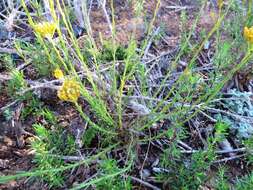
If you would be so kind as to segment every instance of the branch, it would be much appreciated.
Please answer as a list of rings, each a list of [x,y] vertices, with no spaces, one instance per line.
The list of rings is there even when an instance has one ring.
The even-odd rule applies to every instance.
[[[161,190],[161,189],[153,185],[138,178],[132,176],[124,175],[122,176],[126,177],[130,177],[133,181],[139,182],[141,184],[154,190]]]

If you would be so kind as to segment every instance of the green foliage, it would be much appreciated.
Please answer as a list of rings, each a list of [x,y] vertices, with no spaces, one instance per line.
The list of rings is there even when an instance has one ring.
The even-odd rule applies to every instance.
[[[248,155],[247,153],[248,163],[252,165],[253,163],[253,137],[252,137],[244,140],[243,141],[243,145],[246,147],[247,151]]]
[[[88,128],[84,134],[82,140],[82,141],[84,145],[85,146],[89,146],[94,138],[97,134],[97,131],[96,130],[92,128]]]
[[[202,80],[201,76],[197,73],[192,73],[191,71],[187,71],[184,78],[180,83],[179,85],[183,87],[180,88],[180,93],[184,93],[183,94],[187,93],[187,95],[186,96],[184,95],[186,97],[192,98],[191,97],[193,94],[193,92],[197,92],[196,91],[201,84],[202,84]]]
[[[66,10],[66,16],[67,14],[70,22],[70,23],[74,23],[76,20],[76,16],[74,11],[76,11],[71,7],[66,7],[65,12]],[[60,20],[60,25],[64,26],[64,22],[63,24],[62,20]]]
[[[36,10],[36,16],[39,18],[43,18],[43,8],[40,4],[40,1],[38,0],[34,0],[32,1],[31,2],[31,7],[35,9],[33,10]]]
[[[16,65],[15,64],[12,58],[11,54],[0,54],[0,70],[5,69],[8,71],[10,71],[14,69]]]
[[[250,174],[245,176],[238,180],[238,181],[235,187],[236,190],[246,190],[253,189],[253,173]]]
[[[37,166],[36,170],[49,170],[53,168],[58,168],[63,166],[64,162],[58,158],[56,157],[49,155],[55,152],[51,149],[57,147],[53,147],[49,146],[52,144],[48,143],[48,142],[51,135],[49,131],[41,125],[37,124],[33,126],[36,134],[39,138],[34,140],[32,143],[32,148],[35,150],[36,154],[34,160]],[[63,173],[61,172],[49,172],[46,174],[42,175],[42,179],[49,183],[51,187],[59,187],[63,185],[64,183]]]
[[[33,66],[34,66],[36,71],[39,75],[39,77],[43,76],[47,76],[52,73],[54,69],[54,65],[51,64],[48,59],[44,51],[37,51],[42,47],[37,47],[34,53],[33,62],[34,63]]]
[[[217,177],[217,182],[215,188],[217,190],[230,190],[230,186],[228,180],[226,176],[226,175],[225,171],[226,172],[224,168],[219,168],[218,174]]]
[[[188,54],[191,50],[191,46],[190,46],[188,38],[189,34],[189,28],[187,26],[187,22],[188,18],[185,11],[182,11],[180,17],[180,22],[182,29],[181,27],[182,32],[180,34],[181,36],[179,46],[180,44],[181,54],[183,55]]]
[[[47,129],[41,125],[40,124],[37,124],[33,125],[34,130],[36,134],[36,137],[37,135],[40,139],[41,140],[47,140],[49,136],[49,133]]]
[[[55,67],[59,62],[59,61],[56,54],[52,49],[52,46],[47,42],[45,45],[45,47],[37,41],[36,41],[32,44],[27,42],[21,41],[17,41],[16,44],[17,47],[24,52],[22,55],[25,59],[30,61],[35,70],[35,72],[37,75],[38,76],[34,76],[37,78],[50,75],[53,71],[55,68]],[[50,53],[51,59],[52,59],[54,63],[51,63],[47,54],[46,51],[49,51]],[[47,50],[45,48],[46,46]]]
[[[13,116],[13,112],[9,109],[6,109],[3,113],[3,115],[6,121],[10,121],[11,120]]]
[[[214,127],[215,129],[215,136],[214,140],[215,142],[219,142],[223,141],[225,137],[228,133],[227,131],[229,128],[229,124],[228,124],[224,122],[217,122]]]
[[[235,6],[232,6],[232,8],[234,7],[235,8],[233,12],[231,12],[230,19],[226,19],[224,22],[224,29],[226,32],[229,38],[225,39],[228,41],[226,43],[230,44],[230,49],[233,50],[229,52],[230,56],[230,59],[233,58],[238,58],[242,55],[240,54],[235,54],[232,52],[242,50],[246,51],[247,47],[247,43],[245,43],[245,39],[244,39],[242,34],[242,30],[245,26],[249,25],[252,25],[252,23],[250,24],[250,23],[249,19],[246,18],[244,13],[245,7],[238,5],[239,2],[234,0],[234,2]],[[221,41],[220,46],[222,43]],[[219,53],[219,51],[216,52]],[[230,26],[233,25],[232,27]]]
[[[116,177],[103,180],[96,184],[96,189],[101,190],[123,190],[121,189],[127,190],[131,190],[132,188],[130,181],[130,179],[123,179],[119,176],[120,177]],[[119,172],[120,170],[117,166],[117,162],[114,160],[110,159],[106,159],[101,162],[100,167],[101,171],[99,172],[104,176]]]
[[[226,41],[222,43],[219,43],[217,48],[218,48],[215,55],[214,54],[214,59],[213,61],[216,66],[220,68],[220,67],[225,68],[230,64],[233,59],[233,54],[232,56],[231,47],[232,49],[230,42]]]
[[[98,60],[101,60],[102,63],[104,61],[109,62],[114,60],[114,51],[113,47],[112,47],[110,42],[104,42],[104,44],[102,48],[101,52],[98,56]],[[122,46],[120,46],[120,45],[116,47],[115,54],[115,60],[123,60],[125,59],[127,55],[126,53],[126,49]]]
[[[57,168],[61,168],[67,166],[62,159],[60,159],[56,156],[76,154],[75,141],[72,135],[64,133],[60,126],[55,126],[50,130],[46,128],[40,124],[35,124],[33,125],[35,133],[38,138],[34,139],[31,144],[36,153],[35,156],[34,161],[36,164],[36,170],[40,171],[49,170],[49,172],[41,176],[43,180],[49,183],[51,187],[61,187],[64,183],[65,178],[63,172],[55,171],[50,172],[51,169]],[[43,110],[42,114],[48,123],[55,123],[56,119],[52,114],[50,110]]]
[[[40,112],[41,112],[41,107],[42,109],[43,103],[37,98],[32,96],[26,99],[27,103],[24,107],[21,112],[21,119],[24,120],[30,115],[35,115]]]
[[[193,189],[198,189],[208,178],[206,173],[210,170],[211,162],[215,159],[215,155],[212,148],[205,152],[200,151],[192,154],[189,158],[185,157],[176,146],[174,142],[170,146],[170,148],[165,151],[161,158],[161,167],[166,169],[167,172],[157,175],[157,179],[164,182],[163,185],[165,189],[169,188],[173,190],[180,189],[186,189],[184,190]]]
[[[133,4],[135,16],[139,16],[144,13],[142,12],[145,11],[144,8],[144,2],[146,1],[142,0],[128,0],[130,4],[131,2]]]
[[[13,70],[11,73],[11,80],[8,81],[7,87],[7,91],[10,96],[13,96],[18,97],[18,94],[17,93],[25,87],[26,87],[26,81],[25,81],[23,73],[17,70]]]
[[[53,112],[50,110],[46,108],[45,109],[41,109],[38,113],[38,115],[42,116],[50,125],[55,125],[57,123],[57,119]]]

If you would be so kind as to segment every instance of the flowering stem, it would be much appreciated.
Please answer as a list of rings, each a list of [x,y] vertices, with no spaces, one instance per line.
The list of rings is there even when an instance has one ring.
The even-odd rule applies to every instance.
[[[92,121],[91,120],[83,111],[82,108],[78,103],[79,102],[74,102],[75,106],[83,119],[89,123],[87,124],[90,124],[94,129],[98,129],[97,130],[107,134],[117,135],[117,133],[109,131],[106,130],[102,128],[96,124]]]
[[[57,48],[56,47],[55,43],[52,38],[48,38],[49,42],[53,45],[53,48],[57,55],[60,61],[64,67],[66,71],[69,71],[68,68],[60,54]]]

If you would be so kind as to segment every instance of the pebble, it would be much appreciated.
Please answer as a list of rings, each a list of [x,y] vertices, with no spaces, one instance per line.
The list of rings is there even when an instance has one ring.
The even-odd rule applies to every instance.
[[[151,173],[148,169],[144,169],[140,171],[140,176],[144,179],[150,176],[151,174]]]

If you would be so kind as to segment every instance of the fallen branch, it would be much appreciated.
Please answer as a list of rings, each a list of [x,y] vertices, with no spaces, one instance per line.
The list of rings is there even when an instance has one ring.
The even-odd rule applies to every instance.
[[[246,156],[246,154],[241,154],[243,155],[238,155],[226,158],[215,161],[212,163],[218,163],[225,162],[233,160]]]
[[[14,105],[18,103],[20,101],[16,100],[12,102],[3,107],[0,108],[0,113],[4,112],[5,110]]]
[[[58,90],[60,87],[51,83],[53,82],[51,81],[43,83],[36,82],[35,85],[25,89],[26,90],[24,90],[20,92],[19,91],[19,95],[23,95],[28,92],[31,91],[38,89],[45,88],[56,90]]]
[[[241,152],[247,152],[247,151],[253,154],[253,150],[249,150],[245,148],[236,148],[238,149],[224,150],[219,150],[215,151],[215,153],[220,154],[236,153]],[[203,150],[183,150],[179,152],[189,154],[196,153],[202,151],[203,151]],[[204,150],[205,151],[206,151],[208,150]]]
[[[1,48],[0,46],[0,53],[4,53],[13,54],[18,52],[14,49],[6,48]]]
[[[122,176],[126,177],[130,177],[133,181],[139,182],[141,184],[154,190],[161,190],[161,189],[153,185],[138,178],[132,176],[124,175]]]

